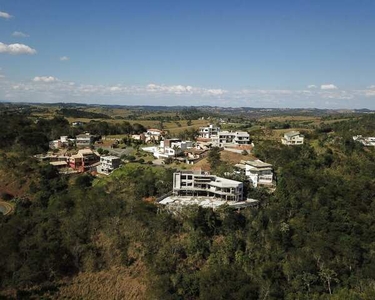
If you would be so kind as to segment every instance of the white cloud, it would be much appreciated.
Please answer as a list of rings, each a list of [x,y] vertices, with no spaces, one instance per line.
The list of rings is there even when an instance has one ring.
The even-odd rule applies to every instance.
[[[165,93],[178,94],[176,95],[183,94],[188,94],[194,92],[193,87],[189,86],[177,85],[170,85],[172,86],[153,84],[153,83],[147,85],[147,91],[150,92],[161,93]]]
[[[333,84],[322,84],[321,86],[321,90],[336,90],[339,88]]]
[[[26,45],[22,44],[17,44],[19,43],[14,44],[10,44],[8,45],[1,42],[0,43],[0,53],[5,53],[13,55],[19,55],[24,54],[33,55],[37,53],[38,52],[34,49]]]
[[[12,36],[17,37],[29,37],[29,35],[25,33],[18,31],[14,31],[12,34]]]
[[[371,85],[367,88],[370,89],[375,89],[375,85]]]
[[[158,94],[163,94],[188,95],[192,95],[215,96],[219,96],[225,94],[227,91],[223,89],[210,89],[195,87],[193,87],[189,85],[186,86],[182,85],[160,85],[151,83],[146,86],[146,92],[148,92]]]
[[[59,58],[61,62],[62,61],[68,61],[70,58],[66,56],[63,56]]]
[[[210,95],[218,96],[227,93],[227,91],[222,89],[207,89],[205,92],[205,94]]]
[[[0,18],[2,18],[9,19],[13,17],[13,16],[6,12],[0,11]]]
[[[5,75],[1,74],[0,75],[0,79],[6,78],[5,77]]]
[[[308,85],[307,88],[309,89],[313,89],[317,88],[317,86],[312,84],[313,85]]]
[[[59,81],[58,79],[52,76],[38,76],[34,77],[33,81],[36,82],[50,83]]]
[[[118,92],[122,90],[121,87],[117,86],[113,86],[108,89],[112,92]]]
[[[375,109],[375,89],[343,90],[345,89],[321,90],[319,86],[315,89],[255,89],[227,90],[220,88],[206,88],[188,85],[168,85],[152,83],[144,85],[136,85],[114,84],[110,85],[96,84],[83,84],[60,80],[52,76],[37,76],[32,80],[24,82],[16,82],[8,79],[0,80],[0,99],[12,101],[59,102],[102,103],[137,105],[197,105],[259,107],[271,108],[276,107],[286,107],[293,108],[300,107],[337,108],[358,108],[365,107]]]

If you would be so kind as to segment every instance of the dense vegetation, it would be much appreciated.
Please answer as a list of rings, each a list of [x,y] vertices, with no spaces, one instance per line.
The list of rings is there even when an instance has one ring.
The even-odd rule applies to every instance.
[[[110,119],[111,117],[105,114],[76,109],[72,108],[61,108],[57,113],[65,117],[80,118],[88,118],[93,119],[97,118],[102,119]]]
[[[347,121],[320,128],[310,133],[311,144],[300,147],[283,147],[278,143],[264,142],[256,146],[256,156],[274,164],[277,177],[277,191],[263,201],[261,208],[245,210],[239,213],[224,208],[215,211],[192,207],[176,215],[172,215],[143,199],[160,196],[170,190],[172,170],[130,163],[106,179],[93,179],[89,174],[68,178],[60,176],[52,166],[37,164],[21,152],[33,152],[36,143],[21,143],[20,135],[42,128],[26,119],[11,116],[19,126],[5,131],[7,122],[2,123],[1,136],[8,137],[0,148],[14,150],[13,156],[3,155],[0,162],[1,172],[18,172],[17,178],[32,174],[30,189],[25,196],[16,198],[16,212],[8,217],[0,216],[0,290],[15,290],[20,298],[32,296],[60,297],[60,286],[81,273],[108,271],[120,266],[129,269],[137,265],[143,265],[143,273],[136,275],[146,282],[146,291],[138,298],[151,299],[370,299],[375,299],[375,179],[375,151],[352,141],[352,134],[375,132],[375,116],[367,116],[355,122]],[[43,135],[48,137],[61,129],[61,122],[45,120]],[[214,165],[220,161],[220,154],[214,151],[209,160]],[[16,169],[16,161],[23,161],[24,168]],[[83,298],[77,289],[77,298]]]

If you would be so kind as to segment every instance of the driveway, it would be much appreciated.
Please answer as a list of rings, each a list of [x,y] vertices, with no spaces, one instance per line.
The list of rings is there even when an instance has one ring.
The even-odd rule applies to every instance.
[[[102,148],[104,150],[108,150],[110,155],[112,155],[120,157],[123,155],[129,155],[135,150],[131,147],[126,147],[126,149],[116,148],[107,147],[103,147],[99,146],[100,147],[95,147],[96,151],[98,148]]]

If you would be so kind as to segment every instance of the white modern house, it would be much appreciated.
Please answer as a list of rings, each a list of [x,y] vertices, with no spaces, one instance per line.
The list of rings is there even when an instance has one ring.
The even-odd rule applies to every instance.
[[[103,174],[109,175],[111,172],[119,167],[121,163],[121,159],[115,156],[103,156],[101,157],[100,158],[100,163],[98,167],[97,165],[97,172]]]
[[[234,131],[236,132],[230,131],[222,131],[218,132],[217,136],[212,139],[215,146],[222,147],[238,145],[246,145],[250,144],[250,137],[249,133],[241,131]]]
[[[189,196],[206,197],[220,199],[226,201],[243,201],[243,183],[238,181],[228,179],[209,174],[208,172],[196,171],[181,171],[173,173],[173,194],[177,196]]]
[[[59,149],[65,147],[71,146],[74,144],[75,140],[76,139],[70,139],[66,136],[61,136],[60,139],[54,140],[49,142],[49,147],[52,149]]]
[[[298,131],[291,131],[285,133],[281,140],[283,145],[302,145],[304,142],[304,135],[300,134],[300,132]]]
[[[269,186],[273,185],[273,170],[272,165],[264,162],[258,159],[258,160],[241,161],[241,163],[235,165],[235,167],[239,173],[247,177],[254,188],[260,185]]]
[[[183,141],[179,139],[168,139],[161,141],[159,146],[151,147],[146,147],[142,150],[153,153],[154,157],[159,159],[160,158],[171,158],[176,157],[181,154],[186,150],[192,148],[193,148],[193,142],[191,141]]]
[[[361,143],[365,146],[375,146],[375,137],[364,137],[361,135],[356,135],[358,136],[353,136],[353,140]]]
[[[211,124],[206,127],[200,127],[199,130],[199,137],[202,138],[206,139],[210,139],[217,136],[221,128]]]
[[[95,137],[89,134],[91,133],[84,133],[86,134],[81,134],[76,136],[76,143],[77,147],[89,147],[93,144],[94,138]]]

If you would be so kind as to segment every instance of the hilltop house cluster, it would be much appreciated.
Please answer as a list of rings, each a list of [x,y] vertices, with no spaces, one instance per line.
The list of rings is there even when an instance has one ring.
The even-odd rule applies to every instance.
[[[245,198],[244,189],[244,183],[240,181],[217,176],[201,170],[181,170],[173,174],[173,188],[172,193],[159,200],[159,204],[167,206],[172,211],[181,210],[184,206],[191,205],[198,205],[204,207],[215,209],[223,205],[227,205],[232,208],[239,209],[246,207],[258,205],[258,200]],[[259,160],[250,160],[248,161],[241,161],[241,163],[235,165],[235,171],[233,175],[242,175],[244,181],[248,181],[252,187],[256,188],[260,186],[274,187],[274,175],[272,165]]]
[[[220,127],[211,124],[207,126],[199,128],[199,138],[196,140],[201,143],[211,144],[211,145],[226,149],[226,148],[231,149],[236,149],[240,151],[243,150],[251,150],[250,141],[250,136],[248,132],[242,131],[222,131]]]
[[[63,155],[59,154],[49,153],[45,155],[36,155],[35,157],[41,161],[45,161],[58,168],[60,172],[68,174],[71,173],[95,172],[108,175],[115,169],[119,168],[121,161],[120,157],[106,155],[102,156],[96,151],[91,149],[94,143],[95,137],[88,133],[77,135],[75,139],[62,136],[58,139],[49,142],[50,149],[54,150],[80,148],[74,152],[73,150],[65,151]]]
[[[273,166],[258,159],[251,160],[243,160],[238,164],[234,165],[234,174],[226,174],[232,178],[242,178],[241,181],[216,176],[201,170],[188,171],[184,170],[175,172],[173,176],[173,189],[171,194],[159,200],[159,204],[165,205],[169,209],[173,211],[179,210],[188,205],[197,205],[210,208],[215,209],[223,205],[238,209],[251,206],[258,206],[258,200],[245,198],[244,187],[244,181],[249,182],[252,187],[257,188],[261,186],[271,188],[275,186]],[[197,140],[197,145],[208,144],[222,148],[226,150],[239,148],[250,145],[250,137],[247,132],[237,131],[222,131],[218,126],[211,125],[199,128],[199,137]],[[283,144],[290,145],[299,145],[304,143],[304,136],[297,132],[289,132],[284,135]]]
[[[167,159],[172,159],[181,162],[189,164],[194,164],[203,158],[208,154],[208,147],[202,147],[198,145],[191,141],[186,141],[176,138],[172,138],[168,139],[161,140],[159,145],[147,147],[142,148],[142,150],[153,154],[156,159],[160,159],[164,161]]]
[[[159,142],[159,145],[141,148],[145,151],[152,153],[155,158],[160,159],[174,159],[188,164],[192,164],[196,163],[207,155],[208,150],[212,147],[215,146],[239,153],[245,150],[251,151],[250,136],[247,132],[239,131],[221,131],[220,127],[215,126],[211,124],[206,127],[200,127],[198,136],[196,143],[175,138],[164,139],[161,131],[153,129],[148,130],[147,134],[137,135],[133,135],[132,138],[146,142],[148,141]]]
[[[259,160],[244,160],[234,166],[235,171],[227,177],[234,178],[242,178],[241,181],[220,177],[204,171],[178,171],[173,174],[173,191],[166,197],[160,199],[159,203],[173,210],[181,208],[186,205],[196,204],[205,207],[210,207],[214,209],[225,204],[233,208],[239,209],[245,207],[258,205],[258,201],[253,199],[246,199],[243,180],[249,182],[252,187],[256,188],[260,186],[274,187],[274,175],[272,165]],[[196,142],[172,138],[166,139],[163,130],[149,129],[140,135],[132,135],[132,139],[141,141],[145,143],[152,143],[157,145],[143,148],[143,150],[152,153],[155,158],[163,160],[172,159],[190,164],[194,164],[207,155],[210,148],[214,146],[219,147],[225,150],[241,152],[252,147],[249,133],[242,131],[223,131],[217,126],[211,125],[199,128],[199,136]],[[37,156],[40,160],[47,161],[65,173],[96,172],[102,174],[108,174],[121,166],[121,159],[115,156],[108,155],[102,156],[92,148],[95,141],[95,136],[86,133],[78,135],[73,139],[63,135],[58,139],[50,142],[50,148],[54,150],[59,149],[78,149],[71,151],[65,151],[63,155],[51,154]],[[289,139],[291,145],[303,143],[303,136],[296,132],[285,134],[283,139]]]

